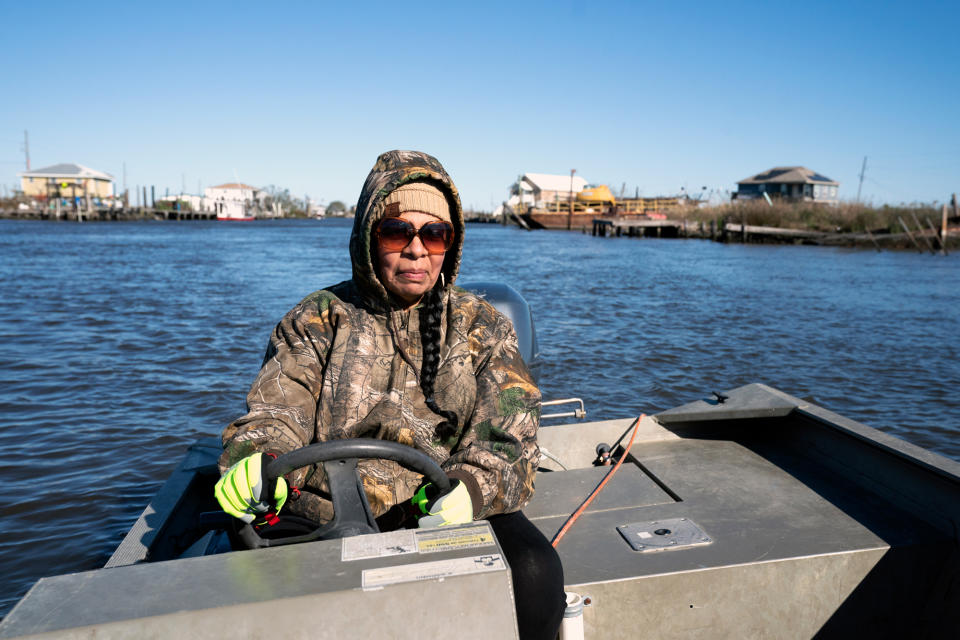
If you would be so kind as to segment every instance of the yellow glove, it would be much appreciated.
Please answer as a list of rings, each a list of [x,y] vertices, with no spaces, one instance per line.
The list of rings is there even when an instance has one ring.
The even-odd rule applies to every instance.
[[[457,479],[451,479],[451,488],[447,493],[441,494],[434,484],[428,483],[420,487],[411,500],[415,510],[419,514],[418,527],[423,528],[470,523],[473,519],[473,507],[471,498],[465,484]]]
[[[269,482],[265,476],[266,467],[272,458],[261,453],[256,453],[241,460],[228,469],[215,485],[215,497],[224,511],[248,524],[261,520],[270,512],[279,513],[288,496],[287,484],[283,476]]]

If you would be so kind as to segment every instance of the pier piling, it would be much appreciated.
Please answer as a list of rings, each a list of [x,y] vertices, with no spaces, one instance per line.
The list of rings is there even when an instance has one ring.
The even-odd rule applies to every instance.
[[[923,251],[914,237],[913,233],[911,231],[904,221],[901,216],[898,216],[898,219],[902,227],[907,234],[911,241],[920,253],[923,253]]]
[[[941,240],[941,249],[943,255],[947,255],[947,250],[946,246],[948,234],[948,219],[947,206],[945,203],[942,207],[942,215]],[[953,194],[953,206],[955,215],[956,215],[957,205],[957,201],[956,194]]]
[[[931,253],[935,256],[936,252],[927,236],[923,227],[914,211],[911,211],[911,214],[914,220],[918,230],[918,233],[921,237]]]

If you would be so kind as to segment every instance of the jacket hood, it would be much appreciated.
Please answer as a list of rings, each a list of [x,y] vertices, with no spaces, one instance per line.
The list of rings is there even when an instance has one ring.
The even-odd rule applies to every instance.
[[[438,188],[447,196],[454,230],[454,245],[447,251],[442,270],[447,288],[455,282],[461,260],[464,230],[463,214],[458,192],[451,179],[437,159],[423,152],[394,150],[381,154],[366,179],[358,201],[350,243],[350,253],[352,264],[353,281],[374,308],[387,310],[391,307],[389,294],[377,277],[371,253],[373,227],[384,215],[384,200],[387,195],[401,185],[411,182],[427,182]]]

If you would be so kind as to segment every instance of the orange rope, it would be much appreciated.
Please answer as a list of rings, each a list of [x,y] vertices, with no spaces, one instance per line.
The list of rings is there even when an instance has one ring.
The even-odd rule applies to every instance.
[[[613,468],[605,475],[603,479],[576,511],[570,517],[556,534],[551,542],[552,546],[555,548],[561,539],[580,516],[601,490],[617,471],[627,456],[633,443],[641,421],[646,416],[643,414],[634,421],[633,429],[633,433],[626,448]]]

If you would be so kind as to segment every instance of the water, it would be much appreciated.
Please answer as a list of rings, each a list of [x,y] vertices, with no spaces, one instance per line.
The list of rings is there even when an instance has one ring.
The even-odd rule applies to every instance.
[[[90,224],[0,221],[0,450],[5,452],[0,468],[0,571],[5,577],[0,595],[0,616],[40,577],[100,567],[193,440],[215,434],[244,411],[244,395],[258,368],[270,329],[306,293],[349,277],[349,220],[239,223],[190,222]],[[763,382],[953,458],[960,459],[960,369],[957,343],[960,309],[960,262],[953,256],[805,247],[721,245],[703,241],[603,238],[563,232],[528,232],[490,225],[469,226],[461,280],[509,282],[527,298],[535,314],[543,362],[541,384],[545,398],[583,396],[591,419],[625,417],[664,409],[749,382]]]

